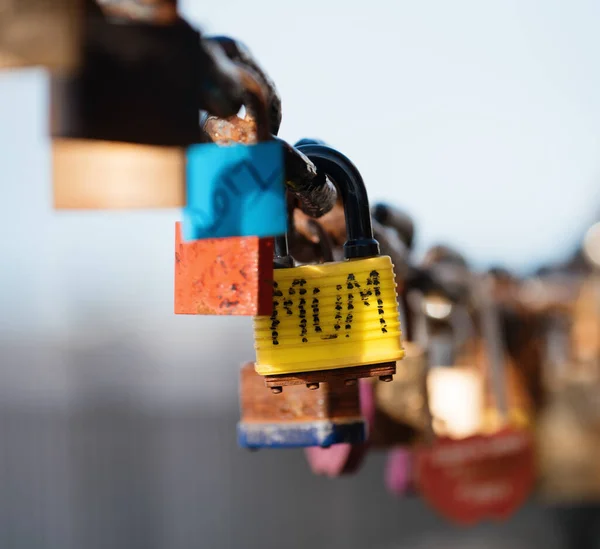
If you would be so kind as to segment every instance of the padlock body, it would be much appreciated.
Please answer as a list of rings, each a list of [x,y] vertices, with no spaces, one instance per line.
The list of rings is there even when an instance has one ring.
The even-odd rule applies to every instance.
[[[358,386],[347,386],[343,381],[323,384],[318,392],[309,390],[303,385],[289,386],[280,394],[274,394],[265,385],[264,378],[255,372],[254,363],[246,363],[242,368],[240,374],[240,404],[241,420],[238,425],[238,442],[241,447],[252,448],[276,448],[327,447],[340,444],[361,444],[366,440],[367,430],[366,422],[361,414],[361,404]]]
[[[418,344],[411,342],[404,342],[405,355],[402,362],[398,364],[396,373],[391,382],[383,382],[372,377],[378,414],[376,424],[371,436],[372,443],[379,430],[381,435],[379,442],[381,446],[395,446],[406,443],[407,437],[412,437],[416,434],[424,434],[429,428],[429,416],[427,396],[427,372],[428,368],[425,350]]]
[[[273,141],[251,145],[232,145],[225,147],[214,144],[194,145],[186,150],[187,201],[182,226],[184,240],[191,241],[209,238],[219,238],[243,236],[269,237],[284,234],[287,228],[286,197],[282,148],[279,142]]]
[[[156,146],[87,139],[53,138],[52,143],[52,166],[54,206],[58,210],[119,210],[177,208],[186,205],[185,176],[185,152],[182,148]]]
[[[79,0],[0,0],[0,69],[41,66],[55,72],[62,72],[74,70],[80,62],[83,1]]]
[[[254,320],[256,359],[256,371],[262,375],[276,375],[343,368],[398,361],[403,357],[400,322],[393,265],[388,255],[368,258],[274,270],[273,309],[271,316],[258,316]]]

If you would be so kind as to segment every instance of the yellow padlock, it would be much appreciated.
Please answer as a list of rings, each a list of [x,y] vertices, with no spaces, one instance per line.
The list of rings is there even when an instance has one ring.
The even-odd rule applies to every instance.
[[[285,266],[274,270],[273,309],[271,316],[258,316],[254,320],[256,359],[256,371],[264,377],[339,369],[396,362],[404,357],[394,271],[390,256],[379,256],[379,244],[373,237],[368,197],[361,175],[349,159],[336,150],[322,144],[311,143],[297,147],[323,172],[335,182],[344,204],[347,236],[343,261],[297,267]]]

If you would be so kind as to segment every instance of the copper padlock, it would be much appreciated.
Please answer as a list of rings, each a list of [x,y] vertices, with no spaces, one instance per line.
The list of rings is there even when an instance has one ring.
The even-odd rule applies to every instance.
[[[284,448],[317,446],[324,447],[342,443],[356,444],[364,442],[366,435],[366,425],[361,413],[358,385],[348,386],[342,381],[324,383],[320,391],[310,391],[304,386],[292,386],[280,394],[274,394],[265,385],[264,378],[255,372],[254,363],[243,364],[240,374],[240,401],[241,417],[238,427],[238,441],[240,446],[252,449],[267,448]]]

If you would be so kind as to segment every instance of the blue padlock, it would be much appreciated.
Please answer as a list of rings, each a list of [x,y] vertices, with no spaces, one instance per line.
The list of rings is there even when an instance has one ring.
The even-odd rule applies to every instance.
[[[187,204],[183,216],[183,239],[188,240],[243,236],[269,237],[284,234],[287,228],[287,213],[285,193],[283,151],[280,142],[273,140],[250,145],[230,145],[225,147],[214,144],[194,145],[187,150]]]

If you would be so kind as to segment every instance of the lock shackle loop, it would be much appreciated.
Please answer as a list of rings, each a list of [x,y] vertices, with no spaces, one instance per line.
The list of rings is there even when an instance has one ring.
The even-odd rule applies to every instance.
[[[301,193],[299,188],[294,191],[288,189],[287,193],[288,213],[288,230],[286,234],[274,236],[274,268],[290,268],[294,266],[294,261],[289,251],[288,234],[294,230],[293,215],[296,200],[300,201],[299,208],[306,213],[313,216],[321,216],[332,209],[337,199],[337,190],[325,176],[324,183],[318,191],[309,184]],[[296,154],[300,146],[317,144],[326,145],[324,141],[311,138],[302,138],[291,147],[285,142],[281,141],[284,146],[284,153],[288,159],[301,159],[301,155]],[[332,256],[332,249],[321,248],[325,262]],[[297,164],[294,162],[286,162],[287,166]],[[306,171],[306,164],[302,161],[302,168]],[[326,233],[319,224],[322,234]],[[307,199],[311,195],[313,200]]]
[[[208,48],[209,46],[214,57],[225,59],[225,63],[230,65],[230,79],[239,86],[240,104],[244,106],[251,112],[256,124],[256,140],[260,142],[271,141],[273,137],[270,131],[269,99],[268,90],[251,69],[238,62],[231,62],[220,49],[219,45],[215,42],[206,42]],[[210,141],[214,142],[218,140],[221,133],[227,133],[227,127],[232,125],[231,117],[225,118],[214,115],[207,111],[203,111],[200,116],[200,126],[205,137]]]
[[[244,89],[245,101],[247,107],[251,110],[256,122],[257,141],[268,141],[272,139],[270,129],[269,102],[268,91],[265,87],[251,70],[240,64],[236,63],[238,73],[240,81]]]
[[[271,79],[257,62],[245,44],[231,37],[222,35],[206,36],[205,40],[216,43],[221,47],[225,54],[231,61],[243,66],[254,72],[257,77],[261,80],[268,96],[268,109],[270,132],[275,136],[279,133],[282,117],[281,99],[280,95]]]
[[[311,142],[298,146],[299,150],[313,162],[317,168],[332,179],[338,191],[343,203],[345,215],[347,240],[344,246],[344,259],[364,258],[376,256],[380,254],[379,242],[374,238],[371,219],[371,213],[366,188],[362,176],[356,167],[347,157],[337,150],[323,144]]]

